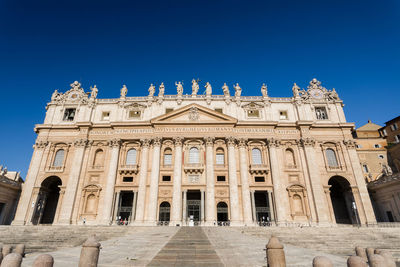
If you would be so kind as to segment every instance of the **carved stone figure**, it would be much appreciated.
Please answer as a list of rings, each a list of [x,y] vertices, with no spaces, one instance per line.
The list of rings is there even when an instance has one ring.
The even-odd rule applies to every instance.
[[[268,98],[268,94],[267,87],[265,83],[264,82],[261,88],[261,91],[262,95],[264,98]]]
[[[155,86],[152,84],[151,84],[148,90],[149,94],[148,96],[151,97],[153,97],[155,92]]]
[[[182,96],[183,92],[183,85],[179,80],[178,84],[176,81],[175,84],[177,87],[177,94],[178,96]]]
[[[57,100],[57,99],[60,95],[60,94],[57,89],[53,92],[53,93],[51,97],[52,102],[53,101]]]
[[[300,92],[299,94],[300,86],[299,88],[295,82],[292,88],[293,94],[293,96],[296,98],[300,97]]]
[[[128,89],[127,89],[126,85],[123,85],[122,89],[121,87],[121,98],[126,98],[127,93]]]
[[[212,94],[212,88],[209,82],[207,82],[205,86],[206,90],[206,96],[211,96]]]
[[[223,92],[225,96],[225,97],[229,97],[230,95],[229,88],[226,84],[225,82],[224,85],[222,87]]]
[[[235,90],[235,97],[240,97],[241,95],[242,90],[238,83],[234,86]]]
[[[71,89],[76,90],[84,90],[81,88],[81,84],[77,81],[74,81],[71,85],[70,83]]]
[[[199,88],[199,86],[198,81],[197,81],[194,79],[192,79],[192,95],[195,96],[197,95]]]
[[[164,95],[165,87],[163,81],[159,87],[159,92],[158,96],[161,97],[165,96]]]
[[[90,98],[94,99],[95,97],[96,99],[98,92],[98,90],[95,84],[92,88],[91,86],[91,94]]]
[[[332,90],[328,92],[328,98],[332,100],[338,100],[339,98],[339,97],[334,87]]]

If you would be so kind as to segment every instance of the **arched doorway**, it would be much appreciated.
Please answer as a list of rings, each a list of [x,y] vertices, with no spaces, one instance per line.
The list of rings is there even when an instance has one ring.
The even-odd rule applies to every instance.
[[[358,216],[350,184],[346,179],[340,176],[333,176],[328,183],[331,187],[330,188],[330,194],[334,215],[335,215],[336,223],[341,224],[358,224]]]
[[[52,176],[45,179],[41,184],[41,186],[36,203],[35,210],[33,214],[32,220],[32,224],[36,225],[37,224],[52,224],[54,220],[55,215],[57,208],[60,188],[59,187],[62,183],[61,179],[56,176]]]
[[[228,205],[224,202],[219,202],[217,205],[217,221],[220,222],[227,222],[229,220],[228,213]]]
[[[165,201],[160,204],[159,213],[159,221],[162,222],[169,222],[170,220],[170,205],[169,203]]]

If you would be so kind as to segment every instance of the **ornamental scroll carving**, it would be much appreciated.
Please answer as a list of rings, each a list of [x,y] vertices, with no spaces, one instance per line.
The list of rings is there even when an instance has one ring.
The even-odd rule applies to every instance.
[[[206,145],[207,146],[213,146],[215,138],[213,137],[206,137],[204,138]]]
[[[192,107],[191,109],[190,107],[190,113],[189,111],[188,116],[189,120],[194,121],[200,120],[199,119],[199,113],[197,108],[196,107]]]
[[[72,87],[66,92],[64,94],[60,92],[57,90],[54,91],[51,97],[51,101],[56,104],[63,104],[67,102],[78,102],[81,104],[87,104],[89,99],[88,95],[81,86],[81,84],[77,81],[76,81],[69,85]],[[97,92],[95,92],[96,97],[97,96]]]
[[[175,146],[182,146],[183,140],[183,138],[181,137],[175,137],[173,138]]]
[[[355,149],[356,147],[356,142],[354,140],[348,139],[350,140],[344,140],[343,142],[346,146],[348,149]]]
[[[236,138],[231,136],[232,137],[228,137],[226,138],[228,146],[234,146],[236,142]]]
[[[241,138],[239,139],[238,140],[238,144],[239,148],[246,148],[247,144],[247,141],[249,141],[245,138]]]
[[[35,149],[42,149],[47,148],[45,147],[49,144],[48,143],[47,141],[43,141],[40,140],[36,141],[36,142],[34,146]]]
[[[267,140],[268,146],[271,147],[279,147],[281,144],[281,140],[275,138],[271,138]]]
[[[153,146],[161,146],[161,141],[163,140],[159,137],[155,137],[153,140]]]
[[[142,147],[149,147],[150,145],[151,140],[149,139],[142,139],[140,140]]]
[[[84,146],[88,145],[88,140],[86,139],[78,139],[73,142],[75,143],[73,143],[75,147],[86,147]]]
[[[300,139],[300,143],[303,147],[310,146],[314,146],[316,142],[313,138],[308,137]]]
[[[121,140],[119,139],[113,139],[109,141],[109,146],[115,148],[119,147],[121,143]]]

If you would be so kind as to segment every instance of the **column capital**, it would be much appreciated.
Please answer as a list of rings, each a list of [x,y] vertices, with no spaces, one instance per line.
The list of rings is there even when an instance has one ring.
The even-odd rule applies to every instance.
[[[121,144],[121,140],[116,138],[109,141],[109,146],[113,148],[119,148],[119,147]]]
[[[226,138],[228,146],[234,146],[236,142],[236,138],[231,136],[227,137]]]
[[[313,147],[316,143],[315,139],[310,137],[305,137],[307,138],[301,138],[300,140],[300,144],[304,147],[308,146]]]
[[[153,146],[161,146],[161,141],[163,140],[159,137],[155,137],[154,139],[153,137]]]
[[[46,141],[41,140],[37,140],[35,143],[34,148],[37,149],[42,149],[46,148],[49,143]]]
[[[213,146],[215,138],[213,137],[205,137],[204,139],[206,143],[206,146]]]
[[[246,148],[248,140],[247,138],[241,138],[237,140],[239,141],[238,142],[239,148]]]
[[[78,139],[74,141],[73,145],[76,147],[86,147],[84,146],[88,145],[88,140],[86,139]]]
[[[175,146],[182,146],[183,141],[183,137],[174,137],[173,139]]]
[[[281,144],[281,140],[275,138],[271,138],[267,140],[267,143],[269,147],[279,147]]]
[[[140,140],[142,147],[149,147],[150,145],[151,140],[149,139],[140,139]]]
[[[355,149],[356,145],[356,142],[354,140],[348,139],[349,140],[345,140],[342,142],[346,145],[347,149]]]

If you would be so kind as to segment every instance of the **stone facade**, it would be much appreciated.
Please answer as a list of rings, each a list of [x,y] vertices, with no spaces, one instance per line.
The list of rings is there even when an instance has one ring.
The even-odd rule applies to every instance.
[[[234,94],[230,94],[228,84],[222,87],[223,95],[213,95],[211,83],[205,84],[205,94],[199,96],[199,82],[193,79],[191,94],[183,94],[183,83],[177,82],[177,95],[164,95],[165,87],[162,83],[156,96],[154,84],[150,86],[146,97],[127,97],[127,86],[122,87],[120,97],[115,99],[98,99],[96,85],[86,94],[78,82],[71,83],[71,89],[64,93],[54,92],[48,105],[44,123],[36,126],[37,139],[25,185],[13,224],[110,224],[120,220],[136,225],[184,225],[189,224],[214,225],[218,224],[251,225],[264,220],[278,224],[297,223],[316,225],[331,225],[337,223],[376,224],[375,218],[352,135],[354,124],[346,122],[342,102],[335,90],[325,88],[314,78],[304,90],[293,84],[293,97],[281,98],[269,97],[266,85],[261,86],[261,96],[242,96],[239,84],[234,85]]]
[[[8,171],[6,167],[0,166],[0,225],[11,224],[15,214],[18,202],[20,195],[23,182],[19,172],[12,171]]]
[[[394,173],[400,172],[400,116],[399,115],[398,117],[386,122],[384,128],[383,126],[380,130],[383,136],[385,136],[388,146],[387,145],[389,159],[388,159],[390,167],[392,168]]]

